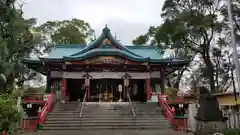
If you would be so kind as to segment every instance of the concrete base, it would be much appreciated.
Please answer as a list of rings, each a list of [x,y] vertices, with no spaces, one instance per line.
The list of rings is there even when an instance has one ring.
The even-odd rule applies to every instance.
[[[147,100],[147,102],[158,102],[158,98],[157,95],[153,95],[152,94],[151,99]]]
[[[209,122],[201,121],[197,121],[196,124],[196,130],[195,135],[211,135],[215,133],[218,133],[228,128],[227,127],[227,126],[225,121],[213,121]]]

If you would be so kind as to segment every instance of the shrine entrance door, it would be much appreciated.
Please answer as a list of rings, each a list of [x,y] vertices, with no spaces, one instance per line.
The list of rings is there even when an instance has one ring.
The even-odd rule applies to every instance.
[[[120,96],[120,92],[118,90],[118,86],[120,83],[123,87],[123,80],[121,79],[91,79],[91,84],[90,101],[99,102],[115,102],[119,100]]]

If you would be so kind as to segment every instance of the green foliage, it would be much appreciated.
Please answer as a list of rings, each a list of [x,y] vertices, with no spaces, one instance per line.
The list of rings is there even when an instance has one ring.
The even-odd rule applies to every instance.
[[[160,28],[156,35],[156,40],[170,46],[175,49],[182,48],[187,48],[191,50],[190,57],[198,54],[201,59],[198,61],[202,61],[201,66],[196,70],[201,71],[201,77],[204,81],[207,87],[210,87],[212,92],[215,92],[228,83],[230,78],[227,73],[229,72],[229,68],[226,68],[224,65],[228,63],[227,61],[226,55],[224,55],[224,50],[227,46],[226,41],[229,37],[219,38],[217,42],[215,37],[223,33],[226,27],[226,23],[221,20],[219,15],[221,11],[224,6],[224,2],[220,0],[212,0],[208,1],[204,0],[200,0],[196,1],[192,0],[181,0],[177,1],[173,0],[166,0],[163,7],[163,11],[162,16],[165,20],[163,24]]]
[[[22,114],[21,112],[18,112],[16,105],[17,98],[16,100],[17,93],[12,93],[10,94],[1,94],[0,97],[0,131],[5,130],[3,131],[16,130],[17,126],[17,125],[20,121]]]
[[[231,130],[227,130],[222,133],[225,135],[239,135],[240,133],[240,129],[229,129]]]
[[[147,33],[140,36],[133,41],[133,43],[147,43],[150,39],[154,40],[156,45],[164,51],[171,50],[171,53],[167,52],[169,54],[174,58],[188,59],[193,62],[196,56],[199,59],[196,64],[194,62],[193,65],[198,65],[197,70],[196,68],[192,69],[190,64],[170,75],[166,79],[166,84],[170,87],[179,88],[179,84],[184,72],[187,71],[191,71],[191,76],[187,78],[188,82],[195,81],[191,84],[208,86],[212,92],[216,92],[220,89],[222,93],[230,86],[232,81],[229,73],[232,68],[232,62],[228,60],[230,54],[225,52],[228,47],[229,41],[229,31],[227,25],[227,6],[226,1],[218,0],[170,0],[165,0],[162,10],[161,16],[165,22],[157,27],[151,27]],[[239,11],[240,3],[235,2],[234,4],[234,17],[238,29],[239,23]]]
[[[82,20],[76,19],[71,19],[73,20],[54,21],[48,21],[45,23],[36,28],[37,31],[44,33],[44,34],[49,36],[54,43],[61,44],[86,44],[88,38],[89,39],[93,35],[93,31],[88,23],[87,23]]]
[[[148,39],[147,35],[140,35],[140,36],[133,40],[132,43],[135,45],[141,45],[146,44],[149,39]]]
[[[28,56],[34,52],[40,52],[38,49],[46,45],[42,41],[41,36],[36,36],[36,34],[32,32],[32,28],[34,27],[36,20],[33,18],[28,19],[24,19],[22,15],[23,13],[21,7],[17,8],[15,6],[15,0],[1,0],[0,15],[1,19],[0,20],[0,75],[1,73],[0,80],[0,89],[3,90],[11,89],[15,84],[21,86],[26,78],[27,74],[31,71],[21,64],[20,59]]]
[[[148,43],[149,44],[153,46],[157,45],[156,40],[153,38],[158,28],[158,27],[151,26],[150,28],[149,26],[148,32],[135,38],[132,42],[134,45],[143,45]]]
[[[172,99],[177,99],[175,98],[179,95],[177,95],[178,93],[178,89],[174,88],[167,88],[166,87],[165,92],[164,94],[168,95],[168,98],[174,100]]]

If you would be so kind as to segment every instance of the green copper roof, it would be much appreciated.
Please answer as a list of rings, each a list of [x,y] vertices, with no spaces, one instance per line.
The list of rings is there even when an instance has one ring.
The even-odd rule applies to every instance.
[[[63,45],[56,45],[49,54],[49,56],[43,58],[55,59],[58,58],[62,59],[60,58],[71,56],[72,54],[76,54],[75,55],[72,56],[79,56],[81,53],[77,53],[87,46],[85,45],[78,45],[67,44]],[[134,57],[138,57],[154,59],[162,59],[163,57],[161,53],[160,54],[160,50],[154,47],[146,46],[124,46],[129,50],[134,53],[138,55],[138,56],[131,54],[127,52],[124,53],[126,53]],[[99,49],[101,50],[105,49],[106,51],[112,49],[112,51],[117,50],[115,51],[125,52],[121,50],[117,49],[113,49],[111,45],[104,45],[100,48],[98,49],[94,49],[90,52],[94,52],[93,50],[99,51]]]
[[[152,62],[156,63],[160,62],[164,63],[168,62],[172,62],[176,63],[179,62],[183,62],[183,60],[175,59],[169,59],[163,58],[163,53],[157,48],[153,46],[137,46],[129,45],[127,46],[123,45],[113,37],[109,29],[107,27],[102,30],[102,31],[101,35],[94,41],[88,45],[74,44],[64,44],[56,45],[52,49],[48,56],[37,59],[26,58],[22,60],[29,63],[30,63],[31,59],[33,63],[34,63],[42,61],[58,61],[73,60],[71,61],[77,60],[81,60],[89,58],[96,56],[120,56],[133,61],[148,62]],[[109,41],[108,44],[103,44],[106,42],[102,42],[106,39]]]
[[[64,57],[65,56],[69,56],[73,54],[74,53],[80,52],[78,51],[81,50],[85,47],[85,45],[73,44],[65,44],[63,45],[57,45],[53,48],[52,49],[48,56],[45,58],[51,58],[49,59],[54,58],[52,59],[56,58],[60,58],[60,59]]]
[[[134,61],[151,62],[157,62],[163,59],[162,55],[160,50],[155,47],[149,46],[127,46],[123,45],[116,40],[112,35],[109,29],[108,28],[104,28],[100,36],[94,41],[88,45],[73,44],[57,45],[54,47],[47,57],[41,57],[40,60],[45,61],[54,61],[75,60],[80,60],[85,59],[96,56],[104,56],[102,55],[109,56],[121,56]],[[103,44],[104,39],[108,39],[108,41],[112,44]]]
[[[134,55],[119,49],[110,49],[106,48],[102,49],[103,48],[99,48],[97,49],[93,49],[82,54],[72,56],[64,57],[65,60],[79,60],[86,59],[90,57],[99,56],[121,56],[129,59],[135,61],[145,61],[149,59],[150,58],[144,58],[140,56],[136,56]]]
[[[102,31],[101,35],[94,41],[87,46],[77,53],[76,53],[71,56],[82,54],[87,52],[95,48],[100,45],[101,46],[100,44],[102,44],[102,42],[104,39],[108,39],[112,44],[112,46],[116,46],[119,49],[124,51],[128,53],[139,57],[142,57],[138,55],[133,52],[119,42],[113,37],[110,31],[106,26]]]
[[[126,46],[127,48],[136,54],[141,55],[143,57],[147,57],[151,59],[163,59],[163,53],[162,55],[161,50],[156,48],[157,47],[147,46]]]

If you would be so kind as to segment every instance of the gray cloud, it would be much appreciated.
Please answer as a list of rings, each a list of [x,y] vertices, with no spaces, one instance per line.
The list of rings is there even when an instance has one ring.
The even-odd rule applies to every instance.
[[[26,18],[35,17],[38,19],[38,24],[41,24],[49,20],[62,20],[66,19],[77,18],[82,19],[90,23],[91,27],[96,30],[96,34],[99,35],[103,27],[104,27],[107,23],[113,34],[115,32],[120,39],[122,43],[127,44],[131,44],[132,39],[138,36],[147,32],[148,27],[152,25],[157,25],[161,23],[160,12],[163,1],[159,0],[98,0],[25,0],[24,10],[24,15]]]

